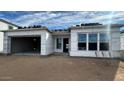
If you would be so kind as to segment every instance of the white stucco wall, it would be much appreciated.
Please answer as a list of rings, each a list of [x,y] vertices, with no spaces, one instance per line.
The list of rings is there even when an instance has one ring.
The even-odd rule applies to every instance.
[[[52,53],[53,51],[53,50],[52,35],[48,32],[45,30],[37,31],[33,30],[35,31],[28,31],[24,30],[26,31],[21,31],[17,32],[19,31],[14,32],[16,31],[10,32],[5,32],[4,37],[4,54],[8,54],[11,53],[11,37],[16,36],[14,37],[18,37],[21,36],[19,37],[30,36],[41,36],[41,53],[39,54],[44,55],[48,55]]]
[[[121,46],[120,41],[120,34],[119,27],[118,30],[117,28],[115,32],[114,30],[111,34],[111,47],[110,45],[111,49],[110,47],[111,51],[111,56],[114,57],[120,57],[120,44]]]
[[[111,50],[107,51],[100,51],[99,48],[99,44],[96,46],[98,46],[98,50],[94,51],[90,51],[89,52],[88,47],[87,48],[86,50],[78,50],[78,33],[84,33],[88,35],[88,33],[97,33],[98,35],[98,40],[99,38],[99,33],[108,33],[108,29],[106,28],[88,28],[90,29],[86,28],[88,29],[72,29],[71,32],[71,43],[70,41],[71,47],[70,52],[70,56],[77,56],[92,57],[120,57],[120,52],[119,54],[120,46],[120,41],[119,36],[120,38],[120,32],[119,28],[111,28],[110,36],[111,38],[109,42],[110,42],[110,46],[109,49]],[[88,46],[88,44],[87,42],[87,46]],[[88,37],[87,40],[88,41]]]
[[[11,26],[13,27],[13,29],[17,29],[17,27],[16,27],[6,23],[0,21],[0,30],[8,30],[10,25]],[[0,33],[0,53],[3,53],[3,39],[4,35],[3,34],[5,33],[1,32]]]
[[[52,54],[54,51],[54,44],[53,46],[54,43],[52,34],[48,32],[46,32],[46,55]]]
[[[3,51],[3,32],[0,32],[0,53],[4,52]]]

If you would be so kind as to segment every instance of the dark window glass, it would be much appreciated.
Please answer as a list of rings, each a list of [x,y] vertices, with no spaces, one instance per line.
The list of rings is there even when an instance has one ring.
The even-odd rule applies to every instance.
[[[78,50],[86,50],[86,43],[78,43]]]
[[[109,50],[109,43],[102,42],[104,43],[100,43],[100,50],[106,51]]]
[[[97,50],[97,43],[89,43],[89,50]]]

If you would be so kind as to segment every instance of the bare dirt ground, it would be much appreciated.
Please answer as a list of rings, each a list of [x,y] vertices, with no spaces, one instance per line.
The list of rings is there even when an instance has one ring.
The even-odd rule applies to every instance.
[[[67,80],[72,81],[93,80],[107,80],[105,81],[112,80],[124,80],[124,62],[121,61],[116,59],[106,59],[88,58],[79,58],[64,56],[56,56],[54,55],[46,57],[36,56],[16,56],[13,55],[9,56],[0,56],[0,80],[3,81],[7,81],[7,80],[11,81],[15,81],[19,80],[24,81],[48,81],[55,80],[53,81],[63,80],[63,81]]]

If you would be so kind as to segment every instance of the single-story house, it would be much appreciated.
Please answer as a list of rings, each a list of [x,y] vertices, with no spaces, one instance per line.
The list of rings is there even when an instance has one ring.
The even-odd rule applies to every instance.
[[[113,24],[109,25],[98,25],[80,26],[82,25],[74,26],[70,27],[69,29],[65,31],[63,30],[58,31],[56,30],[52,31],[50,30],[46,27],[35,28],[15,29],[4,30],[2,31],[4,34],[4,40],[3,47],[4,45],[3,52],[5,54],[30,54],[49,55],[55,53],[68,53],[70,57],[71,56],[90,57],[100,57],[105,58],[103,57],[112,58],[119,58],[120,56],[120,45],[121,47],[120,41],[120,37],[121,33],[120,32],[120,28],[124,25],[116,24]]]

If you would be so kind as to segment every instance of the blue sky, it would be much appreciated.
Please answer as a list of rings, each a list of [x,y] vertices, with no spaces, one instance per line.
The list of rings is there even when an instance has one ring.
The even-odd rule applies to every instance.
[[[16,24],[20,26],[24,26],[41,25],[46,26],[50,29],[65,29],[73,25],[84,23],[88,23],[97,22],[104,24],[114,23],[123,24],[124,24],[124,12],[120,11],[1,11],[0,14],[0,18],[3,19],[7,20]]]

